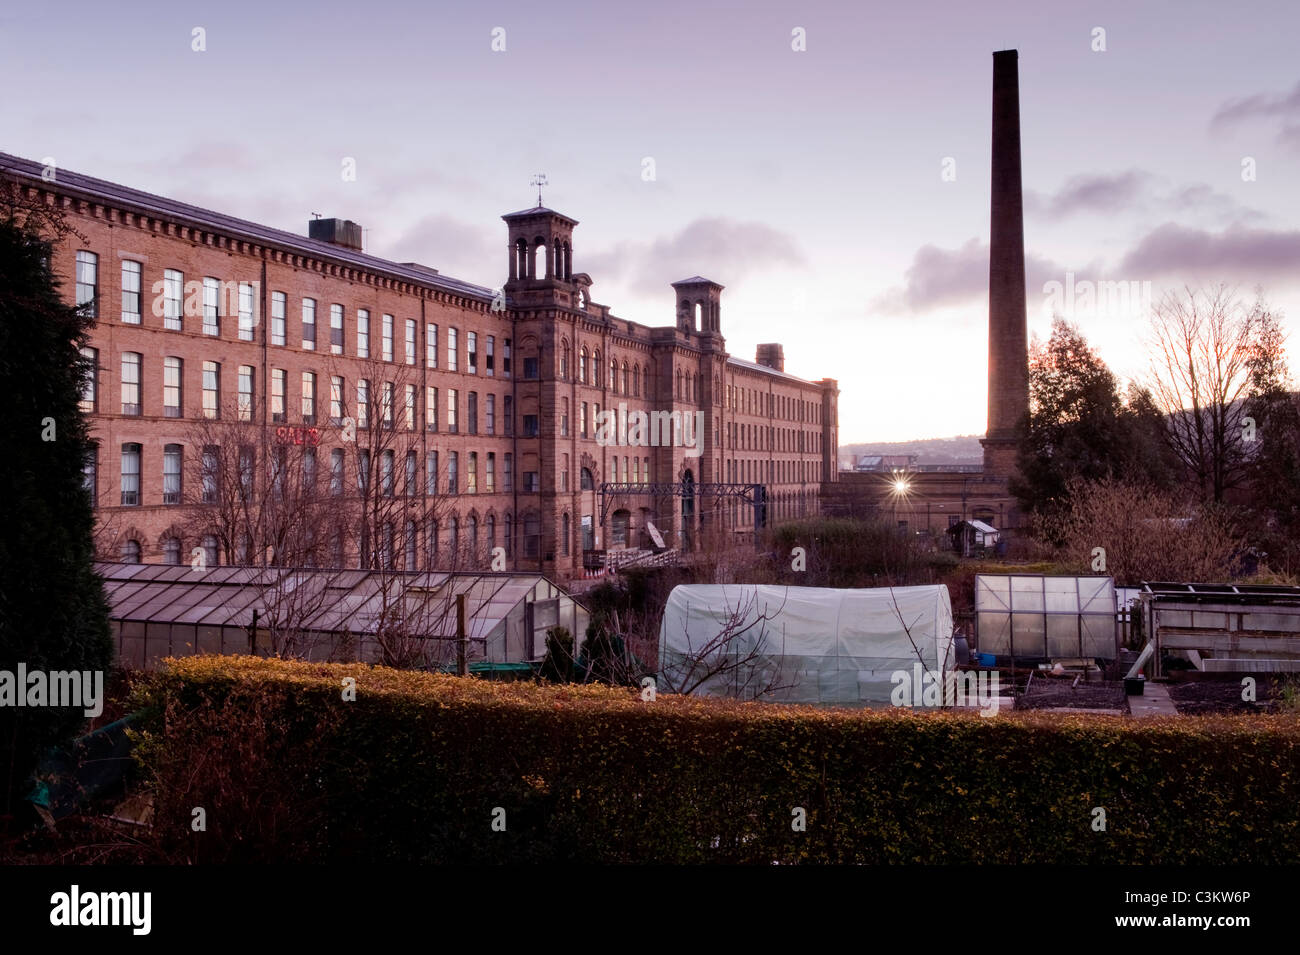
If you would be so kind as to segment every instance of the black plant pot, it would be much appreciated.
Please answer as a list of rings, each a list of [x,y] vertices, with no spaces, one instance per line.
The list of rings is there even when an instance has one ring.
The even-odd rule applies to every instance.
[[[1146,680],[1144,674],[1139,676],[1130,678],[1125,678],[1124,683],[1126,695],[1131,696],[1140,696],[1144,694],[1144,687]]]

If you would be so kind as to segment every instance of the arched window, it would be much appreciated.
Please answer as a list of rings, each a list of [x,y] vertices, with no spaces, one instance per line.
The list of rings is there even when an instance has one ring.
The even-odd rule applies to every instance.
[[[641,384],[641,377],[640,366],[633,365],[633,392],[634,396],[640,396]]]
[[[426,534],[426,550],[428,566],[431,569],[436,566],[439,554],[439,526],[437,520],[431,519],[427,521]]]
[[[627,363],[625,360],[622,365],[622,393],[626,395],[630,393],[630,387],[629,368]]]
[[[132,539],[128,539],[123,544],[121,548],[121,560],[125,563],[141,563],[142,550],[139,541]]]
[[[599,349],[593,351],[592,372],[592,384],[598,388],[601,384],[601,357]]]
[[[163,545],[164,564],[177,565],[181,563],[181,543],[178,537],[172,537],[164,538]]]
[[[533,277],[540,279],[545,279],[549,277],[551,271],[548,267],[548,250],[543,239],[539,237],[534,240],[533,259]]]
[[[697,332],[701,327],[701,318],[703,313],[702,304],[699,302],[695,302],[693,310],[693,327]]]
[[[616,358],[610,358],[609,387],[612,392],[617,392],[618,388],[618,366]]]
[[[594,490],[594,481],[592,473],[589,468],[583,467],[581,470],[580,482],[581,480],[581,490],[585,491]]]
[[[580,383],[586,383],[588,379],[588,351],[585,345],[580,348],[579,379]]]
[[[525,278],[529,275],[528,269],[529,263],[528,247],[526,239],[521,237],[516,242],[514,251],[513,272],[516,277]]]
[[[477,562],[478,556],[478,521],[476,517],[472,515],[467,518],[468,544],[468,551],[471,562]]]
[[[496,545],[496,524],[495,517],[489,513],[485,520],[486,544],[489,552],[495,549]]]
[[[405,570],[416,570],[417,538],[417,527],[415,521],[407,520],[404,525],[403,548]]]
[[[449,517],[449,544],[453,562],[458,563],[460,542],[459,525],[459,519],[455,516]]]
[[[562,516],[561,527],[561,535],[562,543],[561,552],[563,556],[570,556],[570,516],[568,512],[564,512]]]
[[[560,345],[559,360],[559,378],[562,380],[567,380],[569,372],[568,365],[568,344],[567,340],[562,340]]]
[[[216,535],[208,534],[203,537],[202,542],[206,564],[209,568],[219,566],[219,543]],[[251,551],[251,545],[248,549]]]
[[[504,547],[507,558],[513,557],[513,524],[511,512],[506,512],[504,516],[503,524]]]

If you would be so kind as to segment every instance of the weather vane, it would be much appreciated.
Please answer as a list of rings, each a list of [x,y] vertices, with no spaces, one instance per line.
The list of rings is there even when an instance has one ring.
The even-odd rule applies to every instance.
[[[543,173],[537,173],[530,182],[530,185],[538,187],[538,208],[542,208],[542,187],[548,185],[547,176]]]

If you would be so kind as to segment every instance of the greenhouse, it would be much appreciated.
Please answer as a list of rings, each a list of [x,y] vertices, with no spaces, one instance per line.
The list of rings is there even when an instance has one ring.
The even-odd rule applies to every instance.
[[[977,618],[978,648],[981,652],[1022,661],[1073,659],[1114,660],[1117,649],[1116,626],[1117,605],[1113,578],[1105,576],[981,575],[975,579],[975,606]]]
[[[112,634],[119,663],[132,668],[154,668],[162,658],[205,653],[278,655],[333,662],[393,662],[436,669],[456,660],[458,645],[458,597],[463,595],[467,659],[474,664],[532,663],[544,657],[546,629],[563,625],[580,640],[587,626],[587,611],[559,587],[541,575],[520,573],[432,572],[226,567],[195,570],[188,565],[129,564],[97,562],[109,602]]]

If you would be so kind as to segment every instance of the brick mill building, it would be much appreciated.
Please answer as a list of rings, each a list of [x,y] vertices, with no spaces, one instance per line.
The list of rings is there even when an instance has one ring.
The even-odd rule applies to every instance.
[[[290,447],[340,502],[318,509],[326,525],[363,474],[374,497],[401,499],[370,532],[343,525],[319,528],[328,545],[322,566],[358,566],[370,553],[397,567],[490,566],[494,547],[504,548],[506,570],[536,570],[562,579],[581,573],[585,554],[649,546],[655,529],[667,546],[687,550],[750,538],[757,520],[771,523],[819,512],[824,482],[837,480],[837,383],[805,380],[785,372],[781,345],[760,345],[755,363],[729,356],[722,333],[721,284],[697,276],[675,283],[675,322],[658,328],[622,319],[590,298],[591,276],[575,269],[574,219],[541,206],[506,215],[502,288],[483,288],[418,264],[390,262],[362,252],[358,225],[334,219],[312,221],[307,238],[1,153],[0,167],[31,199],[58,207],[78,234],[58,243],[53,265],[68,298],[91,309],[96,321],[87,352],[96,370],[83,401],[97,449],[85,472],[97,506],[101,557],[131,561],[185,562],[199,548],[209,563],[255,563],[266,558],[204,529],[193,514],[217,494],[215,425],[256,429],[257,439],[240,445],[239,479],[255,471],[263,483]],[[664,425],[658,433],[636,432],[637,411]],[[661,440],[675,412],[674,441]]]

